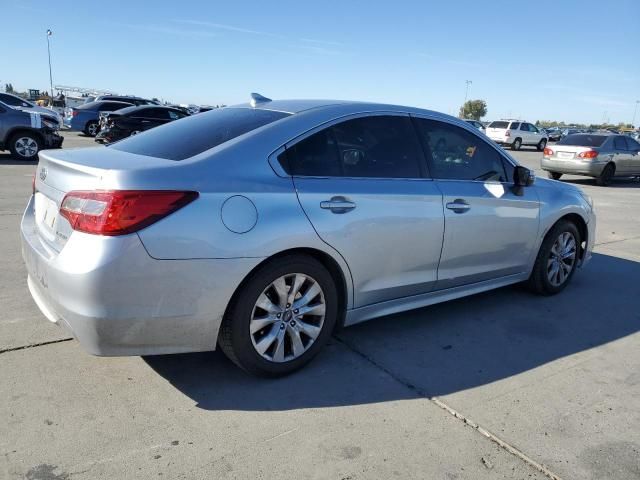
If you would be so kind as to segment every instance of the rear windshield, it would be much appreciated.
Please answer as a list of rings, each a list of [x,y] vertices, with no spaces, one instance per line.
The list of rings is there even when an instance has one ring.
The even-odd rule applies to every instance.
[[[589,147],[600,147],[606,140],[609,136],[604,135],[572,134],[560,140],[556,145],[580,146]]]
[[[491,123],[488,128],[499,128],[504,129],[508,128],[509,124],[509,122],[503,121],[495,121]]]
[[[109,147],[118,150],[141,155],[150,156],[172,160],[182,160],[194,156],[224,143],[248,132],[291,115],[287,113],[259,109],[241,108],[221,108],[173,122],[147,131],[141,134],[127,138]]]

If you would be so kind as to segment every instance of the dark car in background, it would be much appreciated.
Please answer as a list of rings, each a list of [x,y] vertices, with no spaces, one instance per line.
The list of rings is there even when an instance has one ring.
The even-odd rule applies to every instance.
[[[100,119],[100,130],[96,137],[96,142],[105,143],[110,143],[150,129],[188,116],[188,114],[182,109],[170,107],[150,105],[145,105],[141,106],[132,106],[113,112],[101,114]]]
[[[102,112],[111,112],[132,106],[131,102],[113,101],[109,101],[99,101],[87,103],[71,109],[68,114],[64,119],[64,124],[73,131],[83,132],[89,136],[95,136],[99,130],[99,114]]]
[[[95,102],[102,101],[119,101],[129,103],[136,106],[143,105],[159,105],[158,101],[143,98],[129,95],[117,95],[106,94],[93,97],[89,97],[85,103]]]
[[[546,129],[549,139],[549,141],[555,141],[553,142],[559,141],[562,137],[562,130],[559,128],[555,127],[551,127]]]

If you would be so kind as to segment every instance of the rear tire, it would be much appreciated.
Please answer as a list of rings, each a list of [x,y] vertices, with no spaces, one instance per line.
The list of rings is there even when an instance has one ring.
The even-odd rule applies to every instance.
[[[25,161],[30,161],[37,160],[38,154],[42,147],[42,140],[38,135],[27,131],[23,132],[19,132],[12,136],[9,142],[9,148],[13,158]]]
[[[557,294],[567,286],[575,272],[579,259],[580,247],[582,240],[578,229],[574,223],[567,220],[559,220],[552,228],[545,237],[538,253],[528,284],[529,288],[536,293],[547,296]]]
[[[562,176],[564,174],[557,172],[550,172],[552,171],[548,172],[548,177],[551,179],[555,180],[559,180]]]
[[[226,312],[219,332],[218,343],[225,355],[238,366],[253,375],[271,377],[287,375],[301,368],[317,354],[332,334],[338,315],[338,296],[335,283],[331,275],[321,263],[307,255],[292,255],[275,259],[260,267],[239,287]],[[310,312],[297,314],[305,308]],[[299,277],[302,283],[295,289]],[[304,302],[306,294],[313,296]],[[277,286],[285,293],[280,295]],[[319,289],[317,294],[308,293]]]
[[[543,151],[545,148],[547,144],[547,140],[543,139],[542,139],[537,146],[537,150],[539,151]]]
[[[516,138],[512,144],[511,147],[512,150],[516,151],[520,150],[520,149],[522,145],[522,141],[520,138]]]
[[[599,186],[608,186],[611,182],[615,174],[615,165],[609,162],[602,171],[600,176],[596,178],[596,184]]]
[[[94,137],[96,136],[99,130],[99,125],[97,121],[89,121],[85,126],[84,132],[87,136]]]

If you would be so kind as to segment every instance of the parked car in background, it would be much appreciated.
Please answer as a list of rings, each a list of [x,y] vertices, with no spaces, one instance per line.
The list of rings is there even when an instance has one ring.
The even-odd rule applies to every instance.
[[[551,141],[555,142],[559,141],[562,136],[562,131],[560,128],[556,127],[551,127],[546,129],[545,128],[548,138],[548,140]]]
[[[595,236],[595,218],[590,199],[574,186],[538,178],[468,123],[446,115],[416,108],[366,103],[302,100],[277,102],[255,95],[252,103],[210,111],[164,125],[104,147],[43,152],[35,177],[35,193],[30,199],[21,223],[22,242],[30,292],[46,317],[68,328],[89,352],[100,355],[138,355],[214,350],[218,344],[231,360],[250,373],[273,376],[291,373],[314,357],[337,328],[527,280],[536,293],[558,294],[570,281],[576,269],[590,258]]]
[[[487,136],[498,144],[511,147],[512,150],[518,150],[523,146],[535,146],[539,151],[543,151],[548,141],[547,136],[531,123],[519,120],[501,120],[491,122],[486,130]]]
[[[628,136],[611,134],[573,134],[562,139],[555,145],[545,148],[543,158],[541,162],[541,168],[549,172],[549,177],[558,180],[564,174],[584,175],[594,177],[598,185],[605,186],[609,184],[614,177],[623,177],[640,176],[640,143]]]
[[[580,133],[584,133],[582,129],[574,128],[566,128],[562,130],[561,135],[561,139],[567,136],[576,134]]]
[[[30,112],[36,112],[55,118],[61,128],[63,124],[63,117],[55,110],[48,108],[39,106],[34,103],[12,94],[6,93],[0,93],[0,102],[1,102],[12,107]]]
[[[94,141],[102,143],[110,143],[131,136],[172,121],[187,117],[188,115],[184,110],[170,107],[145,105],[141,106],[131,106],[112,112],[105,112],[100,114],[100,129]]]
[[[485,131],[486,130],[484,125],[479,121],[471,119],[465,119],[464,121],[475,127],[484,133]]]
[[[85,103],[95,102],[100,101],[116,101],[125,102],[136,106],[141,105],[157,105],[161,104],[157,101],[134,96],[122,95],[116,95],[106,94],[104,95],[99,95],[95,97],[90,101]]]
[[[52,111],[42,113],[36,110],[20,109],[0,102],[0,150],[9,150],[14,158],[27,161],[36,160],[39,151],[45,148],[49,149],[62,147],[63,138],[58,133],[60,126]]]
[[[99,101],[87,103],[71,109],[68,113],[64,120],[65,125],[73,131],[82,132],[89,136],[95,136],[99,130],[99,114],[102,112],[111,112],[133,105],[130,103],[115,101]]]

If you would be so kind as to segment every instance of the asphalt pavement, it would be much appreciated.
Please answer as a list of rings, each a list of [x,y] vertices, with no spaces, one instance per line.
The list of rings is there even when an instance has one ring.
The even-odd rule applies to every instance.
[[[640,479],[640,310],[640,182],[616,181],[611,187],[597,187],[591,179],[570,176],[562,179],[582,187],[595,201],[598,225],[594,257],[561,295],[541,298],[515,286],[364,323],[341,331],[308,367],[285,379],[263,380],[245,375],[219,352],[151,357],[98,358],[88,355],[63,330],[45,320],[30,297],[20,253],[19,220],[30,193],[34,166],[0,155],[0,382],[4,399],[0,404],[0,478],[29,480],[291,478],[354,480],[375,478],[458,479]],[[525,149],[513,155],[539,174],[540,152]],[[66,132],[64,148],[93,146],[93,139]]]

